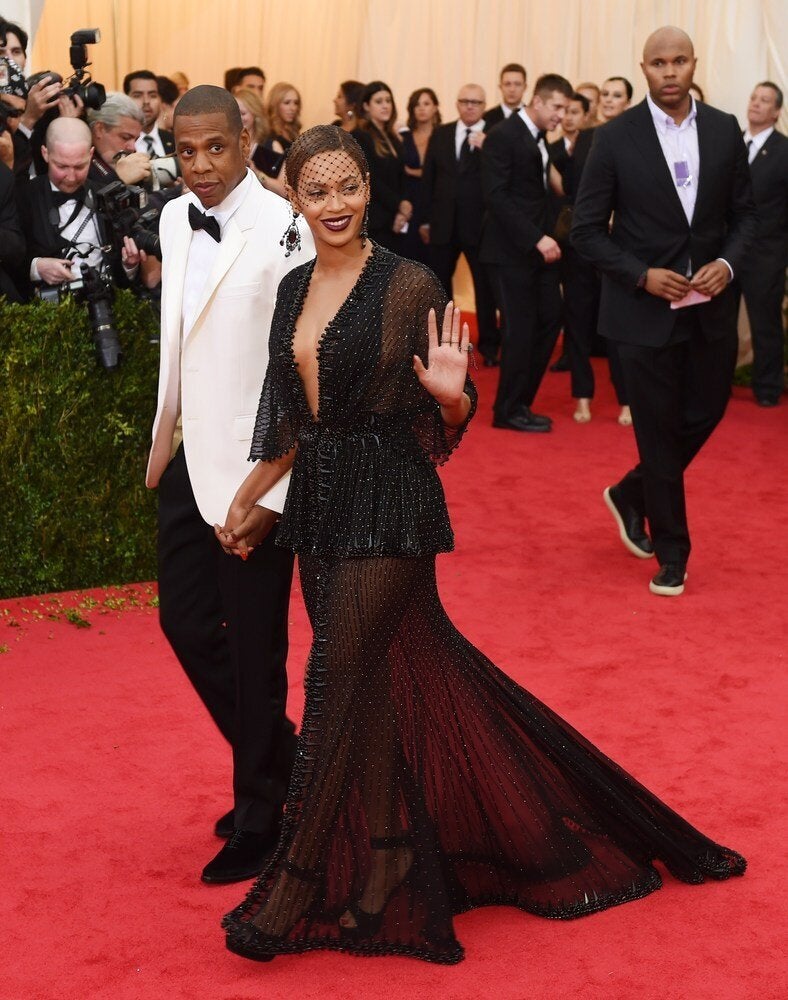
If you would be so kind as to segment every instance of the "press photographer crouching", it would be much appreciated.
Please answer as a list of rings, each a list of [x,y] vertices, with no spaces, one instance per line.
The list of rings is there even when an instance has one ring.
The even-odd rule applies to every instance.
[[[115,368],[119,360],[120,348],[114,328],[111,309],[113,286],[126,287],[142,284],[150,288],[159,281],[160,263],[144,254],[129,235],[113,239],[113,226],[99,209],[100,191],[108,183],[89,180],[92,152],[91,131],[83,121],[73,118],[57,118],[49,125],[42,153],[47,165],[47,173],[32,179],[18,194],[19,216],[27,244],[26,267],[23,279],[29,295],[58,300],[64,294],[72,293],[87,302],[100,363],[107,368]]]
[[[136,150],[136,142],[142,131],[143,112],[130,97],[119,93],[110,93],[102,107],[87,112],[94,150],[93,160],[90,167],[89,179],[103,185],[119,180],[128,185],[136,185],[150,182],[152,171],[150,155]]]

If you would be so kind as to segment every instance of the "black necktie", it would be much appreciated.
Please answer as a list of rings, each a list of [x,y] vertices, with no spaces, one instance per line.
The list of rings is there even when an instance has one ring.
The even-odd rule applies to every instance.
[[[73,200],[84,201],[85,195],[85,188],[82,186],[72,193],[66,193],[56,189],[51,192],[53,204],[59,208],[67,202]]]
[[[753,144],[753,140],[751,139],[746,141],[746,147],[748,159],[748,162],[751,162],[751,153]]]
[[[469,140],[472,131],[470,128],[466,128],[466,134],[460,148],[459,163],[461,172],[467,164],[471,154],[471,148]]]
[[[154,150],[154,138],[150,135],[145,135],[144,140],[146,147],[146,151],[149,156],[153,156]]]
[[[214,217],[209,216],[198,209],[194,204],[189,204],[188,217],[191,228],[195,231],[202,229],[218,243],[221,242],[221,232],[218,220]]]

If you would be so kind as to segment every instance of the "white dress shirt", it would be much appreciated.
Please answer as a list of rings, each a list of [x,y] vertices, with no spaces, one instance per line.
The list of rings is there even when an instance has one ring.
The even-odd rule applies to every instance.
[[[697,127],[697,106],[694,98],[690,96],[691,105],[689,113],[679,126],[666,112],[659,109],[648,93],[647,101],[659,142],[689,225],[691,225],[697,197],[697,191],[700,162]],[[676,164],[684,164],[687,176],[683,179],[677,179],[682,168]],[[732,266],[723,258],[717,258],[725,263],[730,273],[730,280],[734,276]],[[694,264],[689,260],[687,277],[691,275]]]
[[[80,248],[87,251],[91,247],[86,257],[75,257],[72,272],[75,279],[79,277],[83,266],[98,266],[102,260],[100,237],[96,226],[94,213],[84,203],[79,212],[69,224],[65,225],[76,209],[77,201],[75,196],[58,207],[59,222],[58,228],[62,237],[68,241],[75,237]],[[40,258],[33,258],[30,267],[30,278],[33,282],[42,280],[38,270],[37,263]],[[53,192],[59,191],[50,181],[50,187]]]
[[[758,133],[754,136],[750,133],[749,129],[746,130],[743,137],[745,143],[748,147],[748,161],[751,165],[754,160],[774,130],[773,126]]]
[[[547,187],[547,173],[549,165],[549,156],[545,136],[539,137],[539,129],[533,122],[528,115],[524,107],[521,107],[518,112],[521,118],[527,126],[533,137],[537,142],[542,159],[543,167],[543,181]]]
[[[182,302],[182,334],[188,331],[196,319],[195,312],[201,292],[212,270],[220,245],[204,230],[196,230],[193,234],[189,247]],[[205,210],[205,214],[216,218],[219,223],[222,236],[228,222],[243,201],[251,185],[259,183],[247,167],[246,176],[228,195],[219,205]],[[203,210],[199,200],[193,195],[188,195],[198,209]]]
[[[159,131],[158,123],[154,123],[153,127],[149,133],[141,132],[135,143],[136,149],[140,152],[149,153],[154,156],[164,156],[166,155]],[[152,148],[147,141],[149,137],[152,141]]]
[[[503,102],[500,106],[504,116],[504,119],[508,119],[511,115],[517,111],[521,110],[522,106],[521,104],[516,108],[511,108],[505,104]]]
[[[483,119],[471,126],[467,126],[459,119],[456,124],[455,137],[455,150],[456,158],[460,159],[461,148],[466,138],[468,131],[472,133],[483,133],[485,124]],[[474,146],[470,145],[471,152],[474,152]]]

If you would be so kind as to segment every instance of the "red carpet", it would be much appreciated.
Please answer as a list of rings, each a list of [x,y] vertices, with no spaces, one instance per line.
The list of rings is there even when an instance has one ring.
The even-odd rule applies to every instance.
[[[677,600],[652,597],[646,587],[654,565],[636,560],[623,550],[599,495],[633,460],[632,432],[618,426],[606,375],[597,363],[601,394],[590,425],[574,425],[567,375],[547,375],[538,408],[557,417],[553,435],[531,436],[490,429],[490,406],[496,373],[478,372],[482,401],[476,424],[443,475],[457,535],[457,553],[439,559],[443,599],[456,624],[499,665],[559,712],[707,834],[746,854],[751,867],[743,879],[692,887],[667,879],[663,890],[643,900],[572,922],[553,922],[503,908],[476,911],[456,919],[468,959],[457,967],[434,967],[410,959],[362,959],[321,952],[258,966],[226,953],[218,919],[241,898],[245,887],[204,888],[198,872],[220,845],[210,832],[214,819],[229,807],[229,756],[159,633],[149,594],[122,594],[64,616],[61,604],[26,598],[0,607],[2,772],[0,781],[3,836],[1,1000],[249,1000],[260,998],[552,1000],[556,998],[775,998],[787,995],[785,948],[779,944],[786,911],[784,703],[786,656],[786,406],[763,412],[739,389],[724,423],[689,474],[689,508],[695,548],[685,595]],[[302,670],[309,637],[299,596],[292,603],[291,710],[298,717],[302,707]],[[66,596],[69,605],[92,602]]]

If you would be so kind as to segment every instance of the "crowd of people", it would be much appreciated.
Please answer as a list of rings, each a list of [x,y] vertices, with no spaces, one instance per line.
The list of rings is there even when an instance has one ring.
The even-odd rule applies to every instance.
[[[456,94],[456,120],[443,124],[439,98],[432,88],[422,86],[410,94],[402,123],[391,88],[383,81],[343,80],[334,99],[335,124],[354,135],[367,156],[372,184],[368,234],[381,245],[432,268],[450,296],[459,255],[466,259],[473,283],[481,364],[502,368],[494,425],[538,434],[550,432],[553,420],[530,409],[561,330],[564,348],[551,370],[570,372],[575,421],[588,423],[595,389],[591,356],[606,355],[623,426],[633,422],[617,346],[598,332],[600,273],[576,250],[570,239],[573,204],[597,127],[610,122],[631,106],[633,86],[623,75],[574,85],[552,73],[541,77],[526,104],[527,74],[523,65],[510,62],[499,71],[500,102],[491,106],[481,85],[467,84]],[[60,80],[44,73],[24,80],[28,36],[19,26],[6,22],[0,50],[9,70],[0,92],[6,130],[0,134],[0,191],[4,247],[0,261],[0,287],[9,300],[28,300],[43,287],[71,282],[80,264],[102,261],[117,285],[158,292],[159,263],[136,245],[131,233],[108,242],[112,227],[95,195],[113,180],[148,189],[147,202],[157,210],[183,190],[172,131],[172,112],[190,83],[182,72],[166,77],[145,69],[126,74],[121,93],[112,93],[100,107],[85,109],[79,97],[65,95]],[[783,390],[783,294],[786,235],[784,147],[774,129],[784,99],[779,87],[767,81],[754,87],[745,131],[764,241],[736,279],[736,290],[744,293],[751,325],[754,362],[753,391],[759,405],[776,406]],[[225,73],[224,86],[235,98],[252,141],[248,165],[265,188],[285,197],[282,169],[286,152],[301,130],[301,97],[296,86],[280,80],[268,88],[262,67],[233,67]],[[514,116],[524,119],[539,143],[544,164],[543,184],[532,189],[509,173],[504,132],[485,145],[492,129]],[[511,232],[520,201],[527,205],[522,223],[536,225],[543,244]],[[83,119],[91,132],[76,127],[48,126],[56,117]],[[704,101],[702,90],[692,83],[694,101]],[[53,193],[59,213],[56,226],[51,215]],[[502,357],[502,332],[510,347]],[[88,201],[74,211],[84,190]]]

